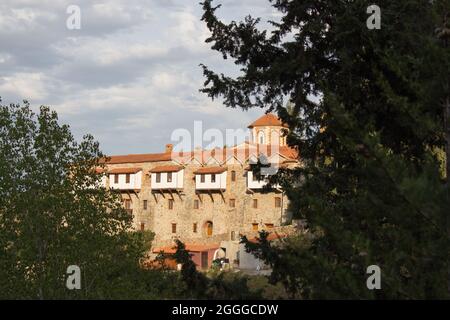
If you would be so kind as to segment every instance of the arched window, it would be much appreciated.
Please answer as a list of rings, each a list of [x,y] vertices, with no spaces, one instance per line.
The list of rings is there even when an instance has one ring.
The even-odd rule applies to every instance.
[[[258,134],[258,143],[261,144],[265,144],[265,140],[264,133],[263,131],[259,131]]]
[[[204,227],[204,231],[207,237],[212,236],[213,232],[213,223],[210,221],[206,221]]]
[[[279,145],[280,143],[280,134],[278,130],[272,130],[271,135],[271,144],[274,145]]]

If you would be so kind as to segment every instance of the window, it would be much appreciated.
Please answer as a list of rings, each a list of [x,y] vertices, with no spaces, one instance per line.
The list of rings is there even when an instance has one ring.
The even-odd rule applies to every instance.
[[[256,174],[252,172],[252,180],[254,181],[258,181],[258,179],[257,174]]]
[[[280,143],[280,132],[277,130],[272,130],[271,133],[271,144],[274,145],[279,145]]]
[[[205,183],[205,174],[201,174],[200,179],[201,177],[200,181],[201,179],[201,183]]]
[[[114,174],[114,183],[117,184],[119,183],[119,175],[118,174]]]
[[[168,172],[167,175],[167,182],[172,182],[172,172]]]
[[[194,209],[199,209],[199,200],[194,200]]]
[[[216,182],[216,175],[215,174],[211,174],[211,182],[214,183]]]
[[[252,226],[252,230],[254,231],[258,231],[258,223],[253,223]]]
[[[193,223],[193,233],[197,233],[197,223]]]
[[[126,182],[127,184],[130,183],[130,174],[126,174]]]
[[[264,144],[265,142],[264,136],[264,132],[262,131],[261,130],[258,134],[258,140],[259,144]]]
[[[205,227],[205,232],[207,236],[212,236],[213,232],[213,223],[211,221],[207,221],[205,224],[204,229]]]
[[[160,183],[161,181],[161,173],[156,173],[156,183]]]
[[[143,231],[145,230],[145,223],[141,222],[140,226],[140,230]]]
[[[253,199],[253,208],[256,208],[254,209],[258,208],[258,199]]]
[[[148,205],[148,201],[147,200],[143,200],[143,209],[146,210],[147,210]]]
[[[176,233],[177,231],[177,224],[176,223],[172,223],[172,233]]]
[[[236,237],[235,236],[235,231],[231,231],[230,238],[231,241],[234,241]]]
[[[235,199],[229,199],[229,206],[233,208],[236,206],[236,202]]]
[[[266,229],[273,229],[274,225],[275,224],[270,223],[266,223],[265,225]]]
[[[131,215],[133,214],[132,205],[131,200],[130,199],[126,199],[123,201],[125,210]]]
[[[171,210],[173,209],[174,205],[174,201],[173,199],[169,199],[168,202],[168,209]]]
[[[280,208],[281,206],[281,198],[279,197],[275,197],[275,206],[276,208]]]
[[[232,170],[234,171],[231,171],[231,181],[234,181],[232,182],[236,181],[236,171]]]

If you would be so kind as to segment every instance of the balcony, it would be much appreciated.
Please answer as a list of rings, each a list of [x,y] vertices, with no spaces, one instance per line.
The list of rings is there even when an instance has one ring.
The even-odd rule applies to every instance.
[[[263,187],[267,185],[267,179],[265,178],[261,179],[263,180],[258,180],[251,170],[247,171],[247,187],[250,189],[262,189]]]
[[[247,188],[250,189],[263,189],[268,183],[268,178],[266,177],[262,177],[262,180],[258,180],[251,170],[248,170],[247,173]],[[276,184],[278,185],[272,185],[272,188],[277,189],[281,188],[280,187],[280,185]]]
[[[184,172],[184,168],[182,166],[172,165],[162,166],[156,167],[150,170],[151,178],[151,187],[152,191],[157,190],[179,190],[183,189]]]
[[[140,190],[142,181],[142,168],[114,168],[108,171],[109,179],[109,185],[111,189],[122,190]]]
[[[226,190],[227,174],[227,167],[203,167],[194,172],[195,176],[196,190]]]

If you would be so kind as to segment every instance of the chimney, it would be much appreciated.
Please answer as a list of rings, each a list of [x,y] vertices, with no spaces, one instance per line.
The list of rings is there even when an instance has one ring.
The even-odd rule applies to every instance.
[[[165,148],[165,152],[167,153],[171,153],[173,149],[173,144],[166,144]]]

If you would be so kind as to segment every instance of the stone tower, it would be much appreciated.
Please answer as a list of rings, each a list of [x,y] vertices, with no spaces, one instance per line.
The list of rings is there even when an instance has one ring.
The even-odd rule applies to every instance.
[[[281,147],[286,145],[286,137],[283,133],[283,129],[286,130],[287,126],[281,122],[279,118],[273,114],[269,113],[262,116],[247,127],[251,130],[251,142],[257,144],[273,145],[277,145]]]

